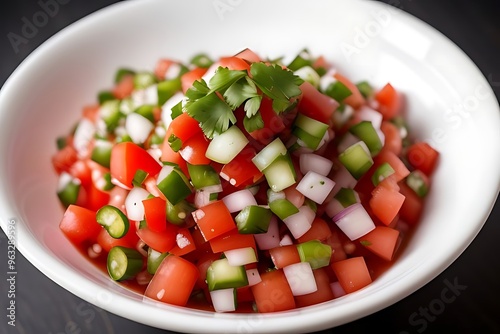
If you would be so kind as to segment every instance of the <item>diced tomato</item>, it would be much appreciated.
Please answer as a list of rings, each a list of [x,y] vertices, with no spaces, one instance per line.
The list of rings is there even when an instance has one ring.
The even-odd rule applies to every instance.
[[[193,136],[197,134],[202,133],[202,130],[197,120],[193,118],[186,113],[182,113],[173,120],[170,124],[168,133],[170,133],[174,135],[178,138],[184,143]],[[168,138],[164,138],[167,140],[168,142]]]
[[[261,104],[259,111],[264,123],[264,128],[250,132],[250,136],[262,144],[266,145],[273,140],[275,135],[283,131],[285,127],[283,120],[272,108],[272,100],[268,98],[263,98]]]
[[[339,73],[335,73],[334,75],[335,79],[336,79],[343,84],[353,93],[342,101],[349,105],[355,109],[359,108],[360,107],[365,104],[365,100],[363,96],[360,92],[356,85],[350,80],[346,77],[342,75]]]
[[[111,91],[115,98],[119,99],[123,99],[131,95],[134,89],[134,79],[133,75],[127,75],[122,78],[122,80],[114,87],[115,88]]]
[[[65,212],[61,221],[59,227],[69,240],[76,244],[80,244],[85,241],[95,241],[102,228],[100,224],[96,220],[96,212],[76,205],[69,205]]]
[[[82,186],[86,188],[90,186],[93,182],[92,177],[92,171],[90,167],[89,166],[88,161],[81,160],[77,160],[69,169],[69,173],[74,177],[79,179],[81,183]]]
[[[84,206],[89,209],[95,211],[99,210],[100,208],[109,203],[110,196],[109,192],[103,191],[99,189],[92,183],[87,187],[85,187],[86,195]]]
[[[402,141],[401,137],[400,132],[396,125],[388,121],[383,121],[380,128],[385,138],[384,149],[390,150],[394,153],[399,156],[402,150]]]
[[[188,72],[183,74],[181,77],[181,84],[183,93],[186,93],[189,88],[191,88],[194,82],[201,79],[204,74],[206,73],[207,69],[198,67]]]
[[[135,224],[131,221],[128,232],[123,237],[118,239],[111,237],[107,231],[103,227],[102,229],[97,237],[97,242],[102,248],[105,252],[109,252],[113,247],[118,246],[126,247],[135,249],[140,238],[137,236]]]
[[[340,284],[346,293],[350,293],[358,290],[366,286],[372,282],[372,280],[364,259],[363,257],[356,257],[332,263],[331,266],[334,272],[337,277]]]
[[[269,250],[269,253],[274,264],[278,268],[282,268],[292,264],[301,262],[299,254],[296,245],[292,244],[294,245],[289,245],[276,247]]]
[[[210,164],[211,160],[206,157],[206,152],[209,145],[209,142],[204,135],[203,132],[199,132],[184,142],[182,148],[179,152],[183,159],[187,162],[193,165],[203,165]]]
[[[174,255],[181,256],[185,255],[195,250],[196,246],[193,238],[188,228],[180,228],[176,236],[176,245],[168,252]]]
[[[378,185],[374,190],[371,198],[369,202],[370,207],[373,212],[378,219],[386,225],[392,224],[391,223],[397,215],[405,199],[404,195],[397,191],[391,190],[386,187]]]
[[[410,172],[404,163],[396,154],[389,150],[383,150],[375,157],[374,162],[375,162],[374,166],[378,167],[379,166],[386,162],[393,168],[395,172],[394,174],[398,182],[408,176]]]
[[[303,307],[313,305],[320,303],[325,302],[334,298],[333,292],[330,286],[330,280],[328,274],[324,268],[321,268],[313,270],[314,278],[316,283],[317,291],[308,294],[295,297],[296,305],[298,307]]]
[[[137,234],[142,241],[155,250],[162,253],[170,251],[176,244],[176,239],[178,227],[168,222],[164,231],[160,232],[154,232],[147,226],[144,227],[137,230]]]
[[[154,198],[149,198],[142,201],[144,207],[145,219],[148,227],[152,232],[156,232],[160,233],[165,231],[167,227],[166,208],[166,201],[159,197],[152,197]]]
[[[213,253],[209,252],[211,253],[206,253],[203,255],[198,259],[196,264],[199,271],[199,275],[196,286],[201,289],[203,289],[207,288],[206,275],[208,269],[212,263],[213,262],[220,259],[221,254],[219,253]]]
[[[301,243],[312,240],[318,240],[323,241],[330,237],[332,233],[326,221],[320,217],[316,217],[313,221],[311,227],[305,234],[298,238],[298,242]]]
[[[148,152],[136,144],[129,142],[123,142],[117,144],[112,148],[111,155],[110,168],[111,176],[126,186],[131,187],[135,175],[138,170],[143,170],[151,176],[156,176],[160,171],[162,167]]]
[[[254,298],[250,286],[245,286],[236,289],[237,299],[238,304],[246,302],[253,302],[254,300]]]
[[[229,211],[223,201],[219,200],[210,203],[207,205],[193,212],[193,216],[205,240],[209,241],[210,240],[234,229],[236,225]]]
[[[100,106],[98,105],[93,105],[89,106],[85,106],[83,109],[82,113],[82,117],[87,119],[94,123],[96,123],[97,120],[99,115]]]
[[[437,164],[439,153],[426,142],[418,142],[408,147],[406,154],[409,163],[416,169],[418,169],[428,176],[432,174]]]
[[[224,57],[220,58],[219,62],[219,66],[228,68],[230,70],[246,70],[249,74],[250,70],[250,65],[241,57],[234,56],[230,57]]]
[[[55,153],[52,157],[52,164],[57,174],[64,172],[69,172],[71,166],[78,160],[78,156],[76,151],[72,145],[66,145],[65,147]]]
[[[319,56],[314,62],[312,65],[312,67],[316,70],[322,69],[327,70],[331,68],[331,64],[326,60],[324,56]]]
[[[182,170],[185,175],[189,175],[189,174],[186,162],[182,157],[180,153],[178,152],[173,151],[169,144],[167,139],[163,142],[162,147],[162,155],[159,159],[163,162],[168,162],[177,164],[181,170]]]
[[[259,179],[262,175],[262,174],[255,165],[252,161],[256,154],[255,150],[252,146],[247,145],[234,159],[227,164],[223,166],[220,175],[225,179],[231,183],[234,187],[239,187],[243,185],[251,184]]]
[[[338,102],[326,95],[317,90],[313,85],[306,81],[299,86],[302,92],[302,96],[300,100],[298,108],[299,112],[309,117],[326,124],[329,124],[332,116],[334,112],[337,108],[339,106]]]
[[[165,196],[159,189],[157,185],[157,179],[153,177],[149,176],[143,181],[143,185],[150,194],[156,197],[158,197],[164,200],[165,201],[167,200]]]
[[[168,255],[161,263],[147,288],[144,296],[170,304],[182,306],[186,305],[199,276],[199,272],[196,266],[192,263],[178,256],[172,255]]]
[[[400,112],[402,105],[401,98],[399,94],[390,83],[387,83],[382,89],[375,94],[375,99],[379,104],[378,110],[383,116],[384,120],[389,120],[398,115]]]
[[[209,241],[211,249],[214,253],[223,252],[229,250],[248,247],[252,247],[257,253],[256,243],[253,234],[240,234],[236,228],[230,231],[212,239]]]
[[[245,49],[235,55],[235,57],[237,57],[252,63],[255,62],[260,62],[261,60],[260,56],[258,56],[255,52],[248,48]]]
[[[340,232],[337,230],[333,230],[331,236],[329,237],[325,240],[325,244],[330,245],[332,248],[332,253],[331,257],[330,262],[331,263],[343,260],[347,258],[347,255],[343,247],[342,241],[339,237]]]
[[[161,58],[157,63],[154,72],[156,76],[159,80],[164,80],[167,72],[171,65],[175,64],[174,63],[172,60],[164,58]]]
[[[423,211],[424,203],[422,199],[409,187],[407,186],[405,182],[400,182],[400,192],[405,196],[405,200],[400,210],[400,218],[404,221],[411,225],[417,224],[420,220]]]
[[[364,247],[380,257],[385,260],[390,261],[392,260],[398,241],[399,235],[399,231],[389,227],[383,226],[377,226],[376,228],[367,234],[360,238],[360,242]]]
[[[273,271],[266,272],[261,274],[261,282],[251,287],[252,292],[254,296],[258,312],[263,313],[283,311],[293,309],[296,307],[295,301],[290,287],[282,270],[278,269]]]

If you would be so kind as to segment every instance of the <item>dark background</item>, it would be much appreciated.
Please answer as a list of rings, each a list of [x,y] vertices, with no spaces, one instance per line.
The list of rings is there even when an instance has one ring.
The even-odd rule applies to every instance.
[[[444,332],[465,333],[500,333],[500,262],[499,258],[500,222],[500,206],[498,202],[481,232],[466,251],[449,268],[427,285],[403,300],[379,312],[343,326],[321,333],[362,333],[374,331],[388,333],[440,333]],[[48,279],[17,253],[16,327],[8,326],[5,316],[7,290],[6,278],[0,277],[1,294],[0,333],[56,334],[115,333],[169,333],[136,323],[101,310],[66,291]],[[446,35],[467,53],[478,66],[490,83],[498,100],[500,92],[500,0],[482,1],[458,0],[392,0],[387,1],[425,21]],[[59,12],[55,15],[16,51],[7,38],[9,31],[19,34],[23,25],[23,17],[31,18],[41,8],[36,1],[21,0],[5,2],[0,6],[0,84],[4,82],[25,57],[48,38],[71,23],[91,13],[116,1],[106,0],[93,1],[83,0],[65,0],[66,4],[60,5]],[[459,284],[462,288],[451,303],[442,303],[442,294],[448,284]],[[2,272],[7,273],[7,240],[2,231],[0,235],[0,257]],[[430,307],[434,312],[425,313]]]

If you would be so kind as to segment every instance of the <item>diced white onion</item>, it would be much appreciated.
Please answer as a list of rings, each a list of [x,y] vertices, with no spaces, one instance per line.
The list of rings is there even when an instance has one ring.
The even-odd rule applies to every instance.
[[[357,181],[344,166],[340,163],[339,163],[335,166],[338,168],[334,175],[333,175],[332,179],[335,183],[334,189],[332,190],[332,194],[335,195],[342,188],[354,188],[357,183]]]
[[[332,161],[319,155],[311,153],[306,154],[302,154],[299,159],[300,171],[304,174],[310,171],[313,171],[321,175],[325,176],[329,174],[333,165]]]
[[[134,143],[139,144],[144,143],[149,136],[154,127],[150,120],[139,114],[135,113],[130,113],[126,119],[125,128],[130,137]]]
[[[167,70],[165,74],[165,80],[175,79],[175,78],[179,77],[179,76],[181,69],[181,68],[180,64],[176,63],[171,63]]]
[[[338,110],[338,109],[334,112],[333,117],[334,115],[334,122],[337,128],[341,127],[352,117],[354,113],[354,109],[350,106],[346,104],[343,111]]]
[[[254,237],[256,241],[257,245],[260,250],[268,250],[279,246],[280,239],[279,234],[279,230],[277,218],[273,215],[270,222],[268,229],[266,233],[255,234]]]
[[[279,243],[280,246],[285,246],[294,244],[293,243],[293,241],[290,235],[289,234],[285,234]]]
[[[232,213],[240,211],[244,208],[250,205],[257,205],[257,202],[251,191],[247,189],[243,189],[230,194],[226,196],[222,199],[228,210]]]
[[[218,290],[210,291],[210,295],[214,308],[216,312],[231,312],[236,310],[235,296],[235,292],[234,288],[230,288],[226,289],[222,289]]]
[[[161,119],[165,127],[167,129],[172,121],[172,115],[171,117],[172,110],[170,110],[180,102],[183,101],[183,106],[185,101],[185,95],[180,92],[179,92],[175,94],[163,104],[162,109],[161,115]]]
[[[133,91],[131,97],[134,105],[138,106],[145,105],[157,105],[158,103],[158,94],[157,85],[151,85],[144,89],[137,90]]]
[[[375,229],[375,225],[373,221],[365,209],[359,202],[355,204],[351,205],[332,218],[337,225],[351,241],[360,238],[374,229]]]
[[[325,207],[325,211],[330,218],[332,218],[337,214],[340,212],[345,209],[342,205],[337,199],[333,198],[332,200],[327,203]]]
[[[310,206],[306,205],[302,205],[304,206],[299,207],[299,212],[301,212],[308,223],[311,225],[314,220],[316,217],[316,213],[312,210]]]
[[[234,266],[240,266],[245,265],[251,263],[257,262],[257,258],[254,249],[251,247],[244,247],[246,248],[241,248],[224,251],[224,254],[228,261],[229,265]]]
[[[260,275],[258,269],[254,268],[255,269],[250,269],[246,270],[246,273],[249,285],[248,283],[248,285],[251,286],[255,285],[261,282],[262,280]]]
[[[268,193],[268,202],[270,203],[276,200],[281,199],[285,199],[286,197],[286,195],[284,191],[282,191],[276,192],[269,189],[267,195]]]
[[[302,209],[301,211],[299,207],[299,212],[287,217],[283,221],[290,231],[295,239],[299,238],[307,232],[311,227],[311,223],[309,220],[308,214],[306,210]]]
[[[338,298],[342,296],[346,295],[346,293],[338,281],[330,283],[330,287],[333,293],[334,297],[334,298]]]
[[[333,76],[336,74],[337,70],[335,69],[330,69],[329,71],[322,76],[320,80],[319,87],[322,92],[326,91],[329,86],[337,81],[335,77]]]
[[[58,182],[57,191],[59,192],[65,189],[69,183],[73,182],[74,183],[79,184],[81,183],[79,179],[75,178],[70,174],[66,172],[62,172],[59,177]]]
[[[295,71],[294,74],[298,76],[305,81],[306,81],[312,84],[315,88],[319,87],[321,77],[319,75],[311,66],[305,66]]]
[[[134,187],[127,196],[125,200],[125,205],[127,216],[130,220],[138,221],[142,221],[144,218],[144,213],[145,209],[142,201],[146,199],[149,195],[149,192],[142,188],[138,187]]]
[[[94,137],[96,130],[95,126],[89,119],[83,118],[79,123],[75,131],[73,139],[73,145],[77,152],[80,157],[86,157],[89,153],[89,143]]]
[[[357,115],[361,121],[370,121],[375,129],[380,129],[381,124],[383,119],[383,117],[381,113],[367,106],[363,106],[358,110]]]
[[[308,198],[321,205],[334,187],[336,183],[327,177],[312,171],[309,171],[301,180],[296,187],[296,189]]]
[[[308,262],[301,262],[286,266],[282,269],[285,275],[292,292],[293,296],[299,296],[311,293],[317,291],[317,287],[313,272],[311,266]]]
[[[349,147],[355,144],[361,140],[356,136],[349,132],[346,132],[342,138],[337,146],[338,152],[342,152],[346,150]]]

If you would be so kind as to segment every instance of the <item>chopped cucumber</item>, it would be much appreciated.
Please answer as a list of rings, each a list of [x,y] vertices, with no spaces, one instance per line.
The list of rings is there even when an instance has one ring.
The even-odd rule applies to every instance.
[[[208,267],[206,279],[208,284],[209,291],[231,288],[236,288],[248,285],[248,280],[244,266],[231,266],[226,258],[215,261]]]
[[[157,251],[150,247],[148,248],[147,265],[147,272],[153,275],[155,274],[159,266],[163,260],[169,253],[167,252],[162,253]]]
[[[360,179],[370,168],[373,164],[373,160],[369,151],[365,143],[361,141],[352,145],[339,155],[339,160],[346,168],[352,176],[356,179]]]
[[[252,161],[259,170],[262,171],[268,167],[276,158],[287,153],[287,150],[280,138],[277,138],[263,148],[260,152],[256,154]]]
[[[296,175],[294,167],[289,154],[287,154],[278,156],[263,172],[270,187],[272,191],[278,192],[292,185],[296,182]]]
[[[227,130],[219,135],[215,136],[211,141],[207,149],[206,153],[206,157],[216,162],[224,164],[228,163],[238,155],[244,148],[248,144],[248,140],[239,128],[235,124]]]
[[[299,209],[291,202],[287,199],[277,199],[269,203],[269,206],[272,212],[282,220],[283,220],[290,216],[299,212]]]
[[[297,248],[301,262],[309,262],[312,269],[316,269],[327,266],[329,265],[332,252],[331,246],[322,243],[318,240],[312,240],[303,243],[297,244]]]
[[[100,140],[100,139],[95,141],[95,144],[91,154],[91,160],[92,160],[105,167],[109,169],[110,165],[111,152],[114,144],[107,140]]]
[[[255,205],[250,205],[241,210],[235,218],[235,222],[236,222],[239,233],[244,234],[249,234],[266,233],[268,229],[272,217],[272,213],[269,209]]]
[[[376,186],[386,178],[391,175],[395,173],[394,169],[392,167],[389,163],[385,162],[377,168],[372,176],[372,182],[374,186]]]
[[[362,121],[350,127],[349,132],[363,141],[367,146],[372,156],[374,156],[379,153],[383,146],[383,145],[378,134],[373,126],[372,122],[368,121]]]

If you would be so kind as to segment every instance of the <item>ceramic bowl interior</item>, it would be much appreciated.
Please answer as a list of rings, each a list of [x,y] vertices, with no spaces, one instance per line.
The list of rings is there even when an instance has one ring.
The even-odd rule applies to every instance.
[[[207,1],[198,0],[166,1],[144,0],[119,3],[91,15],[63,30],[31,54],[7,81],[0,93],[0,224],[5,232],[9,222],[15,220],[18,248],[29,261],[55,282],[80,297],[118,315],[159,328],[190,332],[303,332],[333,327],[360,318],[390,305],[412,293],[446,269],[465,249],[481,229],[497,196],[500,182],[500,121],[498,104],[486,80],[474,64],[462,51],[434,29],[405,13],[378,2],[349,0],[308,2],[299,0]],[[434,145],[442,153],[421,223],[408,245],[390,269],[369,286],[357,292],[323,304],[287,312],[259,315],[217,314],[166,305],[144,303],[141,296],[116,284],[78,253],[57,228],[63,212],[55,196],[56,178],[50,162],[57,136],[65,134],[79,117],[82,106],[95,101],[97,91],[110,87],[114,70],[123,66],[138,69],[151,69],[161,56],[187,61],[194,54],[203,51],[214,57],[233,54],[247,47],[269,58],[281,56],[291,57],[305,47],[317,55],[323,55],[342,72],[355,80],[368,80],[378,87],[389,81],[406,96],[407,117],[415,136]]]

